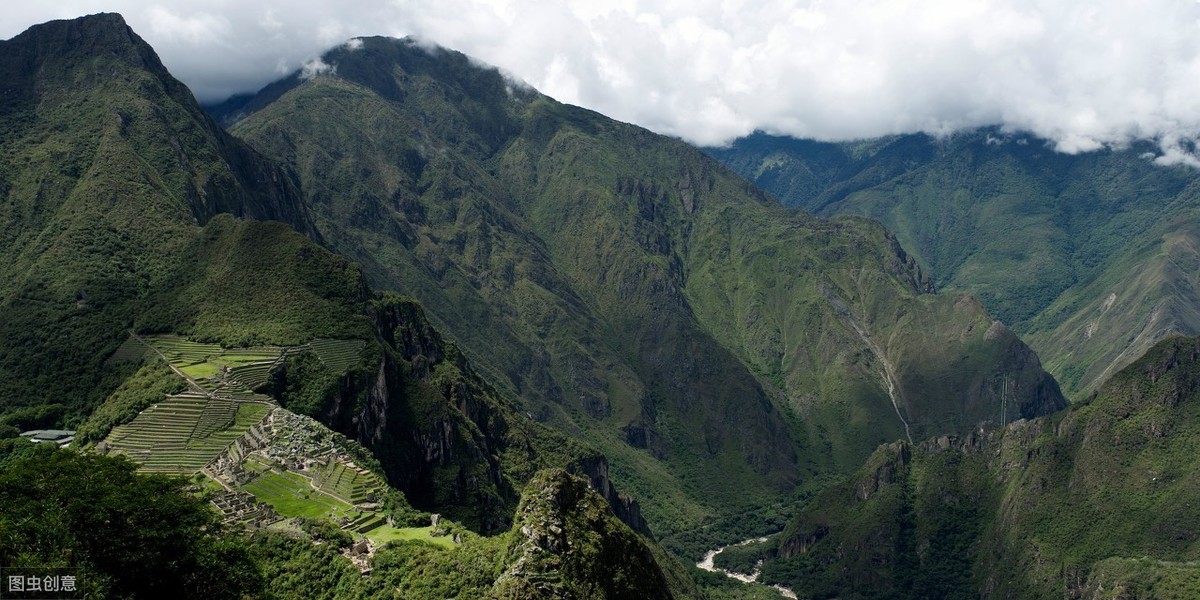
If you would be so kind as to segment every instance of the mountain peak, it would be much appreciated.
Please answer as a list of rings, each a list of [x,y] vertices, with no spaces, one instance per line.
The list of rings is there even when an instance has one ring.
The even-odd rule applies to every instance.
[[[33,26],[5,43],[32,50],[37,57],[44,57],[69,54],[90,54],[100,49],[116,52],[123,50],[137,50],[137,58],[144,58],[144,52],[153,53],[148,44],[135,34],[119,13],[99,13],[68,20],[56,20]]]
[[[0,113],[7,107],[18,107],[24,102],[33,102],[36,81],[44,88],[49,81],[69,77],[69,71],[78,73],[79,67],[100,56],[126,63],[132,67],[146,70],[162,81],[169,93],[178,98],[190,97],[190,91],[170,75],[151,46],[136,34],[119,13],[99,13],[74,19],[52,21],[34,26],[7,41],[0,41],[0,80],[4,93],[0,95]],[[103,81],[108,72],[96,65],[90,76],[95,82]],[[75,78],[58,82],[68,88],[78,87],[81,82]]]

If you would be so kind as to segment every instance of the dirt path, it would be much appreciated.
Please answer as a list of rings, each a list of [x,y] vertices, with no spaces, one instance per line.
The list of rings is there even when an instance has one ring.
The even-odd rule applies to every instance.
[[[192,391],[202,393],[210,399],[214,397],[213,393],[206,390],[191,377],[175,366],[159,349],[142,338],[134,330],[130,329],[129,332],[132,336],[145,346],[149,348],[157,354],[167,365],[171,370],[184,379],[192,389]]]

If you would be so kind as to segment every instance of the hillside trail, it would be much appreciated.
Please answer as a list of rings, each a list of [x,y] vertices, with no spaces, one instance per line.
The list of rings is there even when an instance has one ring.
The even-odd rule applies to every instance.
[[[132,328],[128,332],[142,344],[155,352],[172,371],[186,381],[192,391],[202,393],[207,397],[211,399],[215,396],[203,387],[194,379],[172,363],[160,349],[149,343],[135,332]]]

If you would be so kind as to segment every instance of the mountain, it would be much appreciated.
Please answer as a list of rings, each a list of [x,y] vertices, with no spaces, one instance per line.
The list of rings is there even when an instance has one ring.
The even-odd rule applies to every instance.
[[[783,207],[691,146],[558,102],[452,51],[386,38],[362,38],[324,55],[327,71],[307,78],[298,74],[211,109],[235,136],[294,171],[318,231],[329,248],[360,263],[373,286],[414,295],[475,364],[538,421],[594,444],[612,461],[615,478],[642,500],[652,527],[665,535],[696,527],[706,519],[777,502],[796,485],[817,474],[854,467],[880,442],[970,430],[978,422],[1047,414],[1066,405],[1056,385],[1029,349],[969,296],[935,294],[927,276],[883,227],[862,219],[823,220]]]
[[[524,509],[552,513],[567,498],[581,515],[562,516],[562,529],[572,548],[527,568],[552,573],[559,558],[571,569],[557,576],[567,587],[598,585],[619,597],[633,583],[665,597],[696,596],[690,581],[654,543],[636,502],[614,488],[605,458],[592,447],[530,420],[478,372],[459,349],[440,335],[415,300],[373,290],[358,265],[325,249],[293,174],[223,132],[117,14],[37,25],[1,46],[0,63],[6,85],[0,107],[0,211],[4,225],[0,333],[0,464],[4,464],[1,568],[59,566],[83,573],[93,594],[135,597],[289,595],[289,579],[269,576],[280,570],[349,575],[347,586],[364,580],[349,558],[352,546],[376,549],[382,576],[388,561],[404,555],[406,586],[461,585],[473,578],[492,578],[519,558],[504,553],[524,494],[550,493],[548,508],[528,499]],[[77,428],[79,452],[35,446],[16,436],[16,430],[48,426]],[[463,560],[447,579],[424,572]],[[54,475],[21,482],[40,468],[59,469]],[[428,526],[432,511],[445,516],[441,530]],[[247,537],[256,524],[274,524]]]
[[[1057,411],[1066,403],[1034,353],[969,295],[938,295],[920,267],[880,224],[860,218],[825,220],[785,208],[693,147],[547,98],[457,53],[384,38],[364,39],[325,55],[328,71],[306,79],[296,75],[221,108],[226,134],[116,14],[39,25],[2,45],[0,212],[4,222],[0,297],[0,461],[24,473],[59,463],[67,474],[23,487],[15,477],[0,481],[6,507],[34,507],[38,517],[0,509],[4,568],[28,567],[47,557],[97,577],[97,594],[128,588],[145,542],[178,554],[152,592],[129,586],[133,598],[178,594],[189,581],[212,585],[213,597],[482,596],[695,597],[703,593],[655,539],[709,531],[716,537],[734,535],[718,518],[756,514],[857,465],[881,442],[973,431],[982,422],[1004,423]],[[94,523],[69,486],[82,469],[113,475],[81,496],[107,507],[142,488],[146,496]],[[79,451],[22,447],[18,429],[76,428]],[[185,522],[155,525],[137,508],[142,500],[164,503]],[[224,558],[232,573],[222,589],[199,570]],[[123,541],[107,557],[97,550],[108,536]]]
[[[1058,414],[958,437],[947,436],[915,444],[901,442],[881,447],[853,477],[815,497],[777,541],[758,550],[773,557],[762,569],[766,580],[784,582],[809,597],[874,598],[1192,598],[1200,588],[1200,530],[1200,506],[1195,501],[1200,468],[1193,450],[1200,437],[1200,339],[1174,337],[1162,342],[1113,377],[1092,398]]]
[[[708,152],[777,196],[787,205],[803,207],[819,215],[859,214],[882,221],[942,288],[969,291],[1034,347],[1071,398],[1082,398],[1157,342],[1174,334],[1200,334],[1194,264],[1200,181],[1194,169],[1185,166],[1161,167],[1148,159],[1156,150],[1149,144],[1071,155],[1054,152],[1045,140],[987,129],[936,139],[923,135],[905,135],[848,143],[826,143],[756,134]]]
[[[224,132],[202,112],[185,87],[166,72],[151,49],[126,27],[118,15],[101,15],[85,21],[55,21],[0,43],[0,75],[5,83],[0,99],[0,240],[0,397],[11,420],[25,427],[76,421],[96,405],[124,374],[102,364],[137,320],[137,302],[168,282],[195,231],[218,213],[284,221],[298,230],[316,235],[293,180],[282,170]]]

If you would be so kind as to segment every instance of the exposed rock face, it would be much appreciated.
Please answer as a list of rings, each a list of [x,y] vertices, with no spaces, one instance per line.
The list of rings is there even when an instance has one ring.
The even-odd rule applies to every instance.
[[[154,78],[159,90],[143,82],[128,82],[147,95],[163,94],[166,98],[152,98],[157,105],[168,101],[187,114],[187,120],[171,120],[174,115],[161,111],[152,117],[117,108],[112,116],[122,136],[140,128],[148,118],[161,120],[165,130],[162,141],[171,153],[161,156],[169,165],[169,176],[185,175],[184,194],[194,216],[201,225],[221,212],[261,220],[283,221],[313,239],[320,240],[294,180],[288,173],[224,131],[196,102],[189,89],[166,71],[153,49],[134,33],[120,15],[108,13],[71,20],[53,21],[35,27],[4,44],[4,53],[10,57],[0,67],[5,83],[0,110],[37,105],[46,88],[61,83],[77,87],[89,84],[103,90],[105,79],[122,79],[96,62],[92,68],[73,66],[60,72],[63,64],[73,60],[85,65],[89,56],[101,56],[121,62]],[[70,74],[70,81],[54,81],[56,73]]]
[[[856,497],[861,501],[867,501],[876,493],[885,487],[892,485],[905,477],[912,457],[911,445],[903,442],[896,442],[885,447],[869,461],[868,466],[874,464],[874,469],[869,475],[860,479],[856,485]]]
[[[623,493],[617,491],[610,481],[608,471],[608,462],[605,457],[597,455],[581,459],[568,466],[568,471],[574,474],[584,476],[592,489],[601,495],[609,504],[617,518],[636,531],[647,536],[651,536],[651,530],[642,516],[637,500]]]
[[[677,597],[672,587],[672,579],[659,563],[651,550],[637,534],[615,518],[607,502],[591,488],[586,480],[558,468],[537,473],[528,485],[514,522],[514,537],[508,549],[508,567],[495,583],[492,592],[495,597],[528,599],[539,598],[617,599],[626,598],[665,599]]]
[[[443,512],[456,520],[486,533],[508,529],[519,495],[512,483],[522,484],[538,467],[563,466],[587,478],[591,486],[608,501],[619,518],[641,533],[650,534],[636,501],[616,490],[609,479],[607,460],[595,451],[524,418],[475,372],[458,348],[443,339],[416,302],[389,295],[371,303],[378,344],[362,365],[335,379],[328,387],[318,418],[371,449],[379,459],[391,485],[403,491],[414,507]],[[288,367],[275,374],[276,389],[286,389],[294,375]]]

